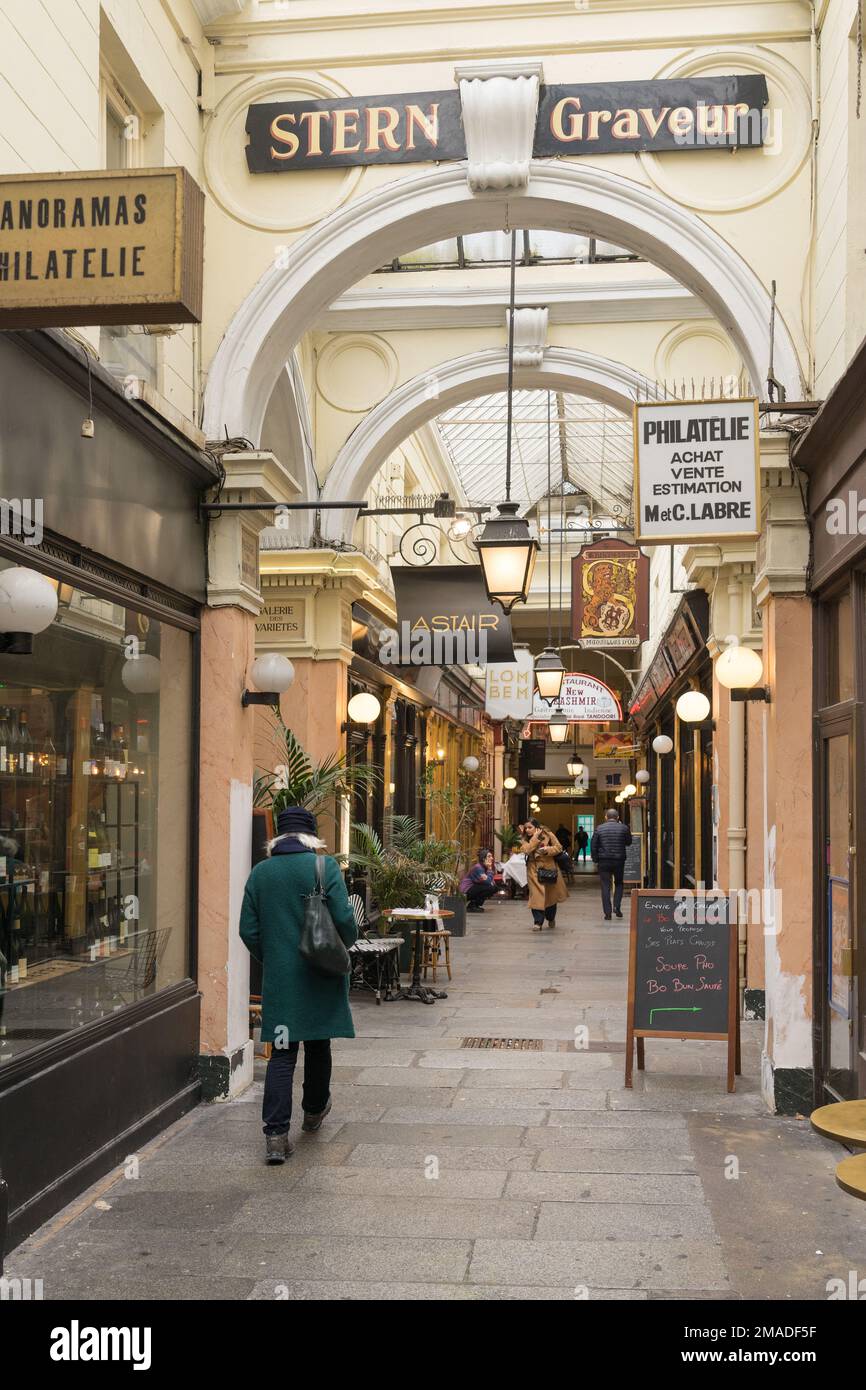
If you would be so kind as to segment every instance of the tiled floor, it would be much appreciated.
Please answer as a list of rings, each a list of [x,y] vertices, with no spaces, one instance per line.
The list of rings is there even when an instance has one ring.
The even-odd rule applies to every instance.
[[[318,1136],[295,1135],[297,1152],[284,1169],[264,1166],[259,1118],[261,1079],[238,1101],[199,1108],[138,1156],[137,1177],[115,1174],[24,1244],[7,1262],[7,1274],[43,1278],[45,1298],[262,1299],[508,1299],[827,1298],[827,1280],[866,1267],[866,1209],[836,1188],[832,1172],[841,1152],[813,1135],[806,1120],[769,1116],[757,1086],[763,1024],[744,1024],[742,1076],[735,1095],[726,1095],[722,1043],[666,1041],[647,1044],[647,1073],[623,1090],[627,926],[602,923],[593,883],[578,883],[554,930],[532,933],[525,905],[494,901],[453,944],[455,979],[437,983],[449,996],[429,1006],[352,996],[358,1038],[336,1043],[332,1112]],[[541,1038],[541,1051],[463,1049],[468,1036]]]

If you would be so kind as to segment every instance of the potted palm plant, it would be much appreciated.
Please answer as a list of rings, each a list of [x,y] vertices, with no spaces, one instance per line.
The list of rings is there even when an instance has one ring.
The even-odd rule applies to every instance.
[[[332,815],[336,797],[358,790],[366,790],[382,779],[378,769],[365,765],[348,765],[344,755],[333,754],[316,764],[312,761],[293,732],[287,727],[278,711],[274,711],[275,767],[273,771],[259,770],[254,780],[253,793],[253,809],[267,809],[276,817],[284,807],[301,806],[317,815]]]

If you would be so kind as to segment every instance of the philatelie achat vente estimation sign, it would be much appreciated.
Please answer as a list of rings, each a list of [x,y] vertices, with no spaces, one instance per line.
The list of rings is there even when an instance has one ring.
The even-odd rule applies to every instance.
[[[724,539],[756,539],[760,526],[760,476],[758,408],[755,398],[667,403],[643,402],[634,407],[634,436],[636,541],[641,544],[659,544]]]

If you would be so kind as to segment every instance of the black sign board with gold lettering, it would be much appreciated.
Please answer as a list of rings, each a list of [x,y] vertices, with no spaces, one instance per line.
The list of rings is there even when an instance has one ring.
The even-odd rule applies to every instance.
[[[533,150],[535,157],[761,147],[768,96],[766,79],[760,75],[732,75],[701,78],[542,87]],[[249,106],[246,124],[248,169],[253,174],[390,163],[398,164],[466,159],[467,151],[458,90],[331,99],[257,103]]]
[[[728,1042],[728,1091],[734,1091],[734,1076],[740,1072],[737,1003],[737,926],[730,921],[729,900],[723,893],[695,893],[684,890],[632,890],[631,909],[625,1086],[631,1088],[635,1043],[639,1070],[644,1070],[644,1041],[646,1037],[715,1039]]]
[[[394,642],[384,642],[380,652],[380,661],[401,665],[427,665],[438,666],[513,661],[514,657],[510,619],[498,604],[488,599],[479,565],[432,566],[420,568],[394,565],[391,570],[395,591],[398,621]]]

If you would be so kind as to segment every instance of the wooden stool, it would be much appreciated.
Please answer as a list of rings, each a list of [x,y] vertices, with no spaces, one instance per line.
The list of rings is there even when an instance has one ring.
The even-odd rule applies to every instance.
[[[433,931],[423,931],[421,935],[423,944],[422,951],[422,962],[423,976],[426,980],[428,967],[432,969],[433,982],[436,983],[438,962],[440,947],[444,944],[445,962],[448,978],[452,978],[450,951],[451,931],[443,929]],[[409,967],[409,974],[412,974],[414,967],[414,941]]]
[[[866,1154],[856,1154],[843,1160],[836,1166],[836,1180],[839,1186],[851,1195],[866,1201]]]

